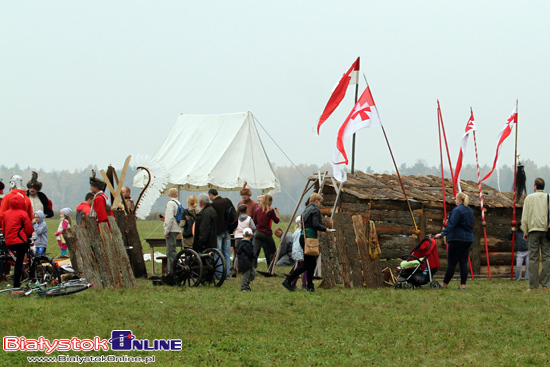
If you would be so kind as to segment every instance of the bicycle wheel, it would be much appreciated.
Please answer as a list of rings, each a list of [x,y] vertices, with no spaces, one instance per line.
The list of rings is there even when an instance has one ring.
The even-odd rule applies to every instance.
[[[33,260],[30,271],[29,271],[31,279],[35,280],[39,283],[47,283],[49,286],[61,284],[61,281],[59,271],[54,261],[46,256],[38,256]]]
[[[24,292],[28,289],[24,287],[18,287],[16,288],[9,288],[0,290],[0,296],[11,296],[13,291],[15,294],[19,292]]]
[[[44,293],[45,296],[60,296],[72,294],[88,289],[90,285],[88,284],[69,284],[67,285],[63,285],[53,288],[46,290]]]

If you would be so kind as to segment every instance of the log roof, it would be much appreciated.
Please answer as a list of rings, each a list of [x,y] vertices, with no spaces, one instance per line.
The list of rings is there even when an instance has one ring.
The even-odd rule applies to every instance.
[[[342,190],[343,192],[354,196],[360,199],[375,200],[405,200],[397,175],[383,174],[371,174],[360,172],[354,174],[348,174],[348,179],[344,184]],[[441,177],[430,175],[426,176],[419,174],[415,176],[401,176],[408,199],[425,203],[428,202],[443,202]],[[501,192],[483,183],[482,188],[484,207],[493,208],[511,208],[513,205],[513,193],[509,192]],[[477,182],[461,180],[461,188],[463,192],[469,196],[470,205],[480,207],[479,190],[477,186]],[[450,204],[454,204],[454,199],[451,179],[445,179],[445,201]],[[325,185],[334,187],[333,183],[329,180]],[[521,206],[523,199],[516,205]]]

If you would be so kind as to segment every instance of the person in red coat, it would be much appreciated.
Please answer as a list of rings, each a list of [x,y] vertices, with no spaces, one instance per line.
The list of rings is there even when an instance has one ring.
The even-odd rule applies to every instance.
[[[26,191],[23,186],[23,181],[21,175],[14,175],[10,180],[10,184],[11,192],[5,195],[0,206],[0,227],[3,221],[3,217],[6,211],[12,208],[11,204],[13,197],[18,196],[22,197],[24,201],[24,205],[23,209],[27,214],[30,221],[33,217],[33,213],[32,206],[30,199],[26,196]]]
[[[14,271],[14,287],[20,287],[21,275],[23,267],[23,262],[29,245],[28,240],[32,235],[33,231],[33,227],[27,211],[25,209],[25,201],[22,195],[17,194],[12,197],[10,201],[10,208],[4,214],[4,218],[2,226],[2,230],[5,237],[5,242],[9,249],[16,253],[16,261]]]
[[[93,203],[89,215],[91,217],[95,217],[97,223],[108,223],[108,217],[113,215],[111,208],[111,204],[109,198],[103,191],[106,187],[106,183],[96,178],[95,177],[95,171],[94,174],[90,179],[90,190],[94,195]]]

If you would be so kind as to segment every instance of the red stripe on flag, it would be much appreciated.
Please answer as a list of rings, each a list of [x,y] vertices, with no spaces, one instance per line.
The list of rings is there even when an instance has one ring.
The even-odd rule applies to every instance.
[[[318,135],[322,124],[326,121],[338,106],[341,102],[345,95],[351,78],[350,76],[353,70],[359,71],[360,63],[360,58],[358,57],[356,61],[352,65],[348,71],[344,74],[334,89],[332,94],[319,120],[317,130]]]

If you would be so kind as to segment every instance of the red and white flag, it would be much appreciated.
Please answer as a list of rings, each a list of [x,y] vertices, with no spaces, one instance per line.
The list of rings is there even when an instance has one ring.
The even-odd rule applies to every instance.
[[[344,169],[343,165],[347,165],[349,161],[344,147],[344,142],[356,132],[360,129],[382,125],[379,115],[371,94],[369,86],[367,87],[346,119],[339,130],[333,160],[333,175],[338,181],[343,182],[345,181],[347,177],[343,169]],[[340,162],[340,154],[342,155],[344,160]]]
[[[456,164],[455,173],[453,179],[453,188],[457,188],[458,192],[461,192],[460,179],[460,172],[462,167],[463,159],[465,153],[470,132],[477,131],[474,118],[472,109],[471,111],[471,115],[467,123],[463,137],[461,143],[461,147],[459,152],[458,159]],[[456,197],[456,191],[455,194]]]
[[[512,130],[514,126],[517,122],[517,105],[513,111],[510,117],[507,121],[500,133],[499,133],[497,146],[496,153],[493,166],[491,171],[480,181],[480,183],[485,180],[489,178],[494,171],[497,165],[502,144],[506,138],[510,135]],[[498,174],[498,167],[497,172]]]
[[[356,61],[352,65],[348,71],[344,74],[338,83],[333,90],[332,94],[322,114],[318,123],[317,130],[317,134],[319,134],[320,126],[326,121],[341,102],[345,95],[349,85],[353,85],[358,84],[358,79],[360,63],[360,58],[358,57]]]

